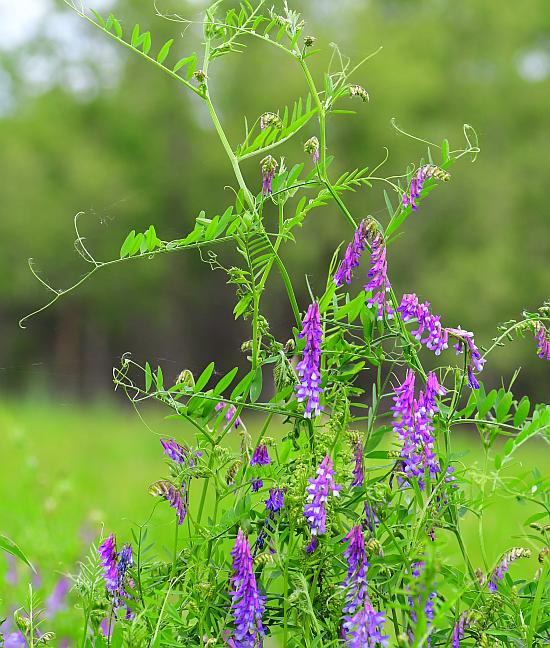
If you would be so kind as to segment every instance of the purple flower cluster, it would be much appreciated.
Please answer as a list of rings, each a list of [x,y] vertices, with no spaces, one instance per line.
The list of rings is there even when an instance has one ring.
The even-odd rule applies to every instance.
[[[430,372],[428,376],[425,390],[420,392],[418,398],[414,398],[415,376],[412,370],[408,370],[406,378],[402,385],[398,386],[395,391],[394,404],[392,408],[394,419],[393,429],[403,443],[401,454],[403,465],[403,469],[409,479],[413,477],[417,478],[420,487],[424,488],[424,476],[427,470],[432,478],[441,470],[434,450],[435,438],[434,440],[433,416],[439,411],[435,396],[443,396],[446,392],[444,387],[440,385],[434,373]]]
[[[120,551],[117,552],[116,541],[114,534],[110,534],[108,538],[98,547],[98,553],[101,559],[101,563],[106,589],[113,598],[115,610],[123,606],[122,598],[128,598],[128,594],[125,590],[125,583],[127,571],[133,564],[133,558],[132,549],[129,544],[125,544]],[[129,608],[127,608],[127,617],[131,615]]]
[[[460,642],[465,636],[465,630],[471,626],[472,620],[472,616],[470,611],[466,611],[461,614],[458,621],[454,624],[451,640],[451,648],[460,648]]]
[[[233,574],[231,578],[232,589],[231,594],[232,602],[231,607],[235,625],[235,631],[230,644],[236,648],[254,648],[262,643],[262,639],[265,633],[262,622],[262,618],[265,607],[265,598],[259,593],[253,569],[253,561],[248,540],[240,528],[234,546],[231,552],[233,559]]]
[[[435,614],[434,605],[434,601],[437,595],[437,592],[432,592],[425,596],[425,586],[418,582],[424,570],[425,564],[422,560],[412,565],[412,577],[416,580],[415,587],[416,591],[421,590],[416,597],[416,602],[419,606],[424,604],[424,612],[426,619],[426,633],[431,633],[433,626],[433,621]],[[411,609],[411,619],[414,625],[417,623],[417,616],[415,608],[415,597],[411,595],[408,598],[408,602]],[[411,643],[415,642],[414,629],[410,629],[409,636]],[[431,639],[428,635],[425,646],[431,647]]]
[[[545,359],[550,361],[550,336],[546,328],[542,323],[538,323],[535,333],[535,338],[537,341],[537,354],[541,359]]]
[[[196,452],[192,453],[189,449],[179,444],[173,439],[166,440],[161,438],[160,441],[164,449],[164,454],[174,461],[175,463],[183,465],[187,459],[191,468],[195,466],[196,459],[202,456],[202,452]]]
[[[354,460],[355,462],[353,470],[353,477],[352,486],[363,486],[364,480],[364,463],[363,459],[364,453],[364,449],[362,441],[360,439],[355,443],[354,450]]]
[[[528,557],[531,555],[530,550],[519,547],[516,547],[505,554],[500,562],[494,570],[487,584],[488,588],[492,593],[496,593],[498,589],[498,582],[503,580],[505,574],[509,569],[510,564],[519,558]]]
[[[304,515],[307,519],[310,526],[311,534],[313,536],[321,535],[326,533],[326,504],[330,495],[338,498],[341,487],[335,483],[334,478],[333,462],[327,454],[317,469],[317,476],[314,478],[309,478],[309,485],[306,490],[307,494],[307,502],[304,508]]]
[[[388,646],[388,636],[382,634],[386,620],[384,613],[375,611],[368,596],[366,574],[368,567],[364,538],[360,524],[353,527],[344,540],[349,542],[344,554],[348,564],[348,570],[343,585],[346,591],[346,599],[343,611],[343,617],[342,632],[345,645],[351,648],[374,648],[378,645]]]
[[[266,509],[269,514],[273,514],[277,513],[281,511],[284,505],[284,490],[280,488],[273,488],[269,490],[269,498],[265,501]]]
[[[276,169],[277,169],[278,165],[277,161],[271,155],[267,155],[260,163],[262,175],[262,188],[264,197],[272,193],[272,184]]]
[[[369,308],[376,307],[377,319],[382,320],[385,314],[390,320],[393,316],[394,312],[387,298],[387,293],[392,289],[387,274],[386,248],[384,240],[381,234],[377,233],[374,238],[371,245],[371,267],[368,273],[369,282],[364,287],[365,291],[372,293],[371,297],[367,299],[367,304]]]
[[[271,462],[268,452],[267,446],[264,444],[259,444],[254,451],[253,456],[250,462],[250,466],[261,465],[269,465]]]
[[[414,319],[418,321],[418,328],[412,332],[413,336],[429,349],[439,355],[441,351],[448,348],[448,339],[450,334],[459,340],[454,346],[458,354],[467,349],[469,357],[468,374],[468,383],[471,388],[478,389],[479,385],[474,372],[482,372],[485,361],[475,343],[474,333],[458,328],[446,328],[442,326],[440,317],[431,313],[429,302],[420,303],[415,294],[405,294],[398,309],[404,322]]]
[[[427,164],[418,169],[412,179],[410,185],[408,192],[404,192],[402,198],[403,205],[408,208],[409,204],[413,210],[417,210],[416,199],[420,198],[426,179],[434,177],[447,181],[450,177],[447,172],[432,164]]]
[[[470,360],[468,368],[468,384],[473,389],[479,389],[479,384],[474,374],[474,370],[478,373],[482,371],[486,360],[482,357],[480,352],[475,343],[473,332],[466,331],[459,327],[457,328],[448,328],[448,333],[457,338],[458,342],[453,346],[458,354],[462,353],[466,349]]]
[[[362,220],[355,231],[354,238],[348,245],[345,254],[344,258],[341,262],[334,276],[333,281],[337,287],[341,287],[344,283],[351,284],[353,269],[359,266],[362,254],[367,246],[368,236],[368,228],[366,220]]]
[[[429,302],[420,303],[415,294],[405,294],[398,309],[402,316],[403,321],[407,322],[411,319],[417,319],[418,323],[418,328],[414,331],[412,331],[412,335],[429,349],[435,352],[436,356],[440,354],[442,350],[448,348],[448,333],[446,329],[442,327],[440,317],[432,314],[430,310],[430,306]]]
[[[309,307],[303,323],[303,329],[299,337],[307,339],[303,354],[303,358],[297,366],[297,370],[300,382],[296,387],[297,398],[298,402],[306,401],[306,406],[304,416],[308,418],[319,415],[322,409],[319,400],[322,390],[320,386],[321,378],[320,369],[321,347],[323,335],[321,324],[319,306],[317,302],[313,302]]]
[[[188,503],[188,491],[185,482],[182,482],[181,488],[176,487],[170,480],[159,480],[150,487],[150,493],[155,496],[162,496],[176,512],[179,525],[183,524],[187,513]]]
[[[239,416],[236,416],[236,409],[234,405],[225,403],[220,401],[216,404],[215,409],[216,412],[219,412],[225,409],[225,419],[228,424],[231,424],[232,421],[235,429],[242,425],[242,421]]]

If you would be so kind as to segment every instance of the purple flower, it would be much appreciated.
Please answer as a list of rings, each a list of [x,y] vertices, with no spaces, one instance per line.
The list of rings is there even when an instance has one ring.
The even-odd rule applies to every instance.
[[[382,235],[378,232],[372,241],[371,250],[371,267],[368,273],[369,282],[364,287],[365,291],[373,295],[367,299],[367,304],[369,308],[376,307],[377,319],[382,320],[385,314],[390,320],[394,313],[387,298],[387,294],[391,288],[387,273],[386,247]]]
[[[234,419],[234,427],[237,428],[243,423],[238,415],[235,419],[236,409],[234,405],[230,404],[229,405],[223,402],[218,402],[215,407],[215,411],[219,412],[225,408],[225,418],[226,422],[230,424]]]
[[[488,582],[488,588],[492,593],[496,593],[498,589],[498,582],[503,580],[505,574],[509,569],[510,564],[519,558],[530,557],[531,553],[530,550],[519,547],[516,547],[504,555],[501,561],[495,568]]]
[[[334,276],[334,282],[337,287],[341,287],[344,283],[349,284],[351,283],[353,269],[359,266],[361,257],[367,245],[367,241],[368,229],[366,220],[362,220],[358,226],[355,232],[353,241],[348,244],[344,258],[341,262]]]
[[[261,444],[256,447],[253,456],[250,462],[250,466],[261,465],[269,465],[271,462],[268,452],[267,446],[265,444]]]
[[[303,329],[298,337],[307,339],[301,362],[296,366],[300,382],[296,387],[297,402],[307,401],[304,416],[308,418],[319,415],[322,409],[319,400],[322,390],[320,386],[321,378],[320,369],[321,347],[323,335],[320,318],[319,304],[314,301],[309,307],[303,323]]]
[[[415,606],[415,597],[416,599],[416,604],[424,606],[424,612],[426,619],[426,632],[431,633],[433,626],[433,621],[435,614],[434,605],[434,601],[437,595],[437,592],[431,592],[426,597],[425,593],[426,589],[425,584],[418,582],[424,570],[425,564],[422,560],[412,565],[412,575],[415,580],[414,586],[417,593],[416,597],[409,595],[408,602],[411,607],[411,620],[415,625],[417,622],[417,616]],[[411,643],[414,643],[414,629],[410,629],[409,636]],[[431,638],[427,637],[426,646],[431,646]]]
[[[182,482],[181,488],[176,487],[170,480],[159,480],[152,485],[149,490],[150,494],[154,496],[162,496],[176,512],[179,526],[184,522],[187,513],[188,503],[188,491],[185,482]]]
[[[119,582],[118,578],[117,559],[118,557],[116,545],[116,540],[114,534],[110,534],[108,538],[98,547],[98,552],[100,556],[103,574],[107,590],[112,594],[113,594],[117,591]]]
[[[346,646],[353,648],[373,647],[377,645],[388,646],[388,637],[382,634],[385,621],[385,615],[374,610],[368,596],[366,574],[368,567],[366,556],[364,537],[360,525],[353,527],[344,539],[348,544],[344,554],[348,564],[348,572],[342,585],[346,591],[346,597],[343,612],[343,636]]]
[[[265,607],[265,597],[261,596],[258,590],[253,569],[253,562],[248,540],[244,535],[240,528],[231,554],[233,558],[233,574],[230,580],[232,589],[231,593],[232,601],[231,607],[235,625],[235,631],[232,640],[235,648],[252,648],[262,644],[262,639],[265,633],[262,623],[262,618]]]
[[[465,636],[465,629],[470,627],[472,619],[471,613],[470,611],[463,612],[454,626],[452,635],[451,648],[460,648],[460,642]]]
[[[252,492],[256,492],[260,490],[263,486],[263,480],[261,479],[253,479],[251,483],[252,489],[251,487]]]
[[[309,543],[306,547],[306,553],[309,554],[315,552],[318,547],[318,540],[317,536],[312,536],[312,537]]]
[[[122,586],[127,570],[133,565],[133,555],[131,545],[127,543],[128,544],[124,544],[122,548],[118,554],[118,572],[119,582]]]
[[[370,603],[367,603],[353,615],[346,617],[345,624],[345,645],[351,648],[374,648],[378,645],[383,646],[389,646],[389,639],[388,635],[383,635],[384,627],[386,620],[385,616],[383,612],[376,612]]]
[[[409,369],[406,379],[402,385],[395,390],[394,405],[392,409],[395,417],[393,428],[403,443],[401,454],[403,462],[403,469],[408,478],[417,477],[420,488],[424,488],[424,475],[427,470],[432,478],[441,470],[434,450],[435,444],[433,422],[433,417],[439,410],[436,400],[436,396],[443,396],[446,392],[433,372],[429,372],[425,391],[420,391],[418,399],[414,399],[414,373]]]
[[[413,178],[412,178],[408,192],[404,192],[402,198],[403,205],[406,207],[410,205],[414,211],[417,207],[415,200],[420,198],[423,187],[426,179],[433,177],[446,181],[450,178],[450,175],[445,171],[434,165],[428,164],[419,168]]]
[[[71,586],[71,582],[69,578],[63,575],[57,582],[52,592],[46,601],[46,617],[49,619],[53,618],[57,613],[65,609],[67,596]]]
[[[550,362],[550,338],[549,334],[547,330],[543,324],[539,322],[536,327],[535,334],[535,338],[537,341],[537,353],[539,358],[549,360]]]
[[[311,155],[312,159],[312,163],[315,165],[319,161],[320,155],[319,145],[319,141],[317,137],[313,136],[305,142],[304,147],[305,152]]]
[[[364,504],[365,510],[365,520],[364,524],[370,531],[374,535],[376,528],[380,521],[378,515],[376,507],[371,506],[366,500]]]
[[[310,526],[311,536],[321,535],[326,533],[326,505],[329,495],[338,497],[341,486],[337,485],[334,480],[333,462],[327,454],[317,469],[317,476],[314,478],[309,478],[309,485],[306,490],[307,494],[307,502],[304,508],[304,515],[307,519]]]
[[[353,476],[354,478],[351,485],[354,486],[362,486],[364,482],[364,473],[363,458],[364,450],[362,441],[358,440],[355,444],[354,449],[354,456],[355,464],[353,470]]]
[[[263,195],[266,196],[272,193],[272,183],[278,164],[276,160],[271,155],[267,155],[260,163],[261,167],[263,188]]]
[[[164,449],[164,454],[166,455],[175,462],[181,465],[187,460],[189,461],[189,465],[191,468],[195,466],[195,460],[202,456],[202,452],[192,452],[186,447],[180,445],[173,439],[166,440],[161,438],[160,441]]]
[[[3,636],[4,642],[3,644],[4,648],[22,648],[27,646],[27,643],[22,633],[18,631]]]
[[[363,533],[360,525],[355,525],[350,531],[343,540],[349,543],[344,554],[348,564],[348,570],[343,585],[346,590],[346,601],[343,611],[345,614],[354,613],[359,606],[363,603],[367,594],[367,586],[366,573],[368,566]]]
[[[283,508],[284,504],[284,493],[283,489],[279,488],[273,488],[269,490],[269,496],[265,503],[267,511],[271,513],[277,513]]]
[[[436,356],[440,354],[442,350],[448,348],[448,334],[447,329],[443,328],[440,321],[440,317],[432,314],[430,310],[430,306],[429,302],[419,303],[417,296],[414,294],[405,294],[398,309],[402,316],[403,321],[407,322],[412,319],[417,319],[418,323],[418,328],[414,331],[412,331],[412,335],[429,349],[435,352]]]
[[[474,375],[474,370],[478,373],[482,371],[486,361],[481,355],[475,343],[473,332],[465,331],[459,327],[457,328],[447,328],[448,333],[459,339],[454,346],[457,353],[462,353],[466,348],[470,361],[468,369],[468,382],[470,387],[474,389],[479,388],[479,384]]]

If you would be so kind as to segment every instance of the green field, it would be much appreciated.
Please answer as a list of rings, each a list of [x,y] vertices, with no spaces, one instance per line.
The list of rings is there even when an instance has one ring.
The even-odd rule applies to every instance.
[[[27,554],[42,576],[42,594],[46,597],[59,574],[73,570],[78,560],[86,553],[89,543],[103,530],[116,532],[121,542],[130,540],[131,524],[145,522],[150,515],[154,501],[148,493],[148,487],[154,480],[167,476],[158,436],[174,436],[181,441],[192,442],[189,430],[177,421],[164,421],[163,412],[153,409],[144,411],[142,421],[131,409],[104,404],[84,408],[59,402],[29,400],[22,402],[5,402],[0,405],[0,435],[2,439],[3,469],[0,473],[1,501],[1,532],[15,540]],[[493,561],[513,544],[526,543],[521,538],[523,521],[536,510],[529,504],[511,497],[489,498],[483,530],[488,560]],[[167,552],[173,536],[174,516],[166,506],[157,506],[149,524],[152,537],[158,542],[159,553]],[[479,440],[475,435],[463,433],[453,437],[453,452],[462,453],[460,460],[470,468],[469,476],[474,478],[483,458]],[[529,471],[536,465],[543,469],[548,447],[534,442],[523,447],[515,462],[506,472],[511,476]],[[0,592],[3,609],[22,601],[31,572],[24,567],[20,572],[20,582],[16,589],[4,583],[4,574],[0,573]],[[475,566],[482,565],[477,521],[473,515],[466,514],[463,519],[467,549]],[[518,576],[536,569],[536,555],[514,567],[513,574]],[[451,538],[438,537],[438,543],[448,542],[448,553],[459,561],[458,549]],[[7,561],[0,561],[0,569],[5,572]],[[248,421],[248,426],[254,437],[254,424]]]

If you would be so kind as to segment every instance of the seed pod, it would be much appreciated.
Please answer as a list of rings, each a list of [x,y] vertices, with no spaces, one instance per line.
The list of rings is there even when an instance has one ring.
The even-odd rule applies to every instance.
[[[230,466],[226,473],[225,477],[225,481],[228,486],[234,484],[235,478],[238,471],[242,464],[241,460],[237,460]]]

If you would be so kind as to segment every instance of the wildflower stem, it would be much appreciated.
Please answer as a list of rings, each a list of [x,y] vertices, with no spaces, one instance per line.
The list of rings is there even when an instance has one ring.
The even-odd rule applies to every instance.
[[[528,629],[526,644],[527,648],[532,648],[536,625],[538,620],[539,610],[543,594],[546,587],[548,574],[549,572],[550,564],[547,558],[540,574],[531,613],[531,616]]]

